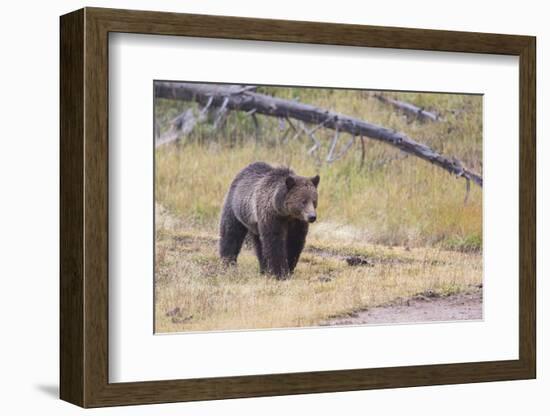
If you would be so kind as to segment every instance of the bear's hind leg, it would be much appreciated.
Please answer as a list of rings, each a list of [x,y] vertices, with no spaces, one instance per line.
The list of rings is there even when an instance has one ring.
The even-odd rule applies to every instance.
[[[289,225],[286,244],[288,260],[289,269],[292,274],[296,266],[300,256],[305,244],[306,237],[308,230],[308,223],[302,221],[294,220]]]
[[[235,217],[230,207],[226,205],[223,210],[220,225],[220,233],[219,252],[220,256],[226,265],[231,264],[235,264],[245,238],[248,231],[244,225]]]

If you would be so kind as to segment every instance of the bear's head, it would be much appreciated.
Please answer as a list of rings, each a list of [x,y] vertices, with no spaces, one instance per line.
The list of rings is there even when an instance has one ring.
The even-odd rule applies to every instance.
[[[318,195],[317,193],[317,189],[320,179],[319,175],[311,178],[289,175],[285,180],[287,191],[284,202],[285,210],[292,218],[311,223],[315,222],[317,218],[316,212]]]

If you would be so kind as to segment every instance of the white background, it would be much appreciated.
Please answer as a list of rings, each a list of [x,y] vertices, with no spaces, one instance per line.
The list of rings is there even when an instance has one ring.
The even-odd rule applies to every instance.
[[[110,233],[109,237],[110,263],[109,283],[110,381],[118,382],[329,370],[514,359],[518,359],[518,276],[509,270],[518,270],[518,186],[519,182],[518,127],[518,88],[519,70],[517,57],[377,49],[200,39],[139,35],[113,34],[110,41],[110,148]],[[484,310],[483,321],[358,327],[224,332],[197,334],[152,335],[153,319],[153,208],[152,79],[183,79],[189,81],[272,83],[280,85],[301,85],[474,93],[483,93],[484,167]],[[220,70],[217,62],[240,62]],[[501,238],[504,232],[510,240]]]
[[[0,13],[2,36],[2,112],[2,147],[0,153],[1,182],[3,199],[0,205],[1,276],[4,282],[0,306],[3,333],[0,358],[2,399],[0,408],[13,414],[22,414],[34,411],[43,414],[75,414],[83,411],[71,405],[56,400],[58,380],[58,68],[58,15],[88,5],[278,18],[525,34],[538,35],[538,159],[539,171],[538,192],[539,232],[538,236],[539,350],[538,380],[346,393],[148,406],[88,411],[89,414],[260,414],[332,414],[399,413],[428,415],[501,414],[547,414],[550,407],[547,391],[550,387],[550,365],[544,354],[548,333],[541,331],[549,308],[543,308],[543,300],[550,299],[549,286],[543,280],[543,241],[549,237],[548,223],[539,215],[548,207],[547,192],[543,193],[543,183],[547,182],[549,171],[541,166],[550,162],[549,146],[544,143],[542,126],[544,107],[550,96],[544,65],[550,53],[550,34],[543,2],[463,1],[446,4],[436,1],[397,1],[372,4],[343,0],[336,2],[301,2],[280,0],[276,2],[233,1],[222,4],[216,1],[136,1],[100,2],[65,1],[5,3]]]

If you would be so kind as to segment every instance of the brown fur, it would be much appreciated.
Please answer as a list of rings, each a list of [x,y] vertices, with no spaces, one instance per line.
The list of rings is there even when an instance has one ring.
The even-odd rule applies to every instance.
[[[285,168],[275,168],[263,162],[255,162],[239,172],[233,181],[225,198],[220,224],[220,255],[226,264],[235,263],[247,233],[250,234],[260,266],[260,271],[270,273],[279,278],[285,278],[294,270],[304,246],[308,230],[309,222],[314,222],[316,218],[318,176],[311,178],[297,176],[292,170]]]

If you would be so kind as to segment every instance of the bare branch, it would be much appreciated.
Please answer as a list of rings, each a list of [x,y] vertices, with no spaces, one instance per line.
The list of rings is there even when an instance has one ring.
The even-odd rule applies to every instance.
[[[326,161],[330,163],[332,160],[333,155],[339,136],[339,129],[338,125],[336,125],[335,132],[329,151],[328,155],[327,156]]]
[[[314,145],[308,150],[307,154],[310,155],[320,148],[321,144],[321,142],[317,139],[312,130],[308,130],[302,123],[301,127],[304,132],[314,141]]]
[[[355,141],[355,136],[352,136],[341,151],[335,156],[329,160],[326,161],[329,163],[331,163],[343,157],[349,150]]]
[[[217,113],[216,118],[213,124],[214,128],[218,128],[225,119],[226,114],[227,112],[227,108],[229,101],[229,97],[225,97],[221,106],[218,110]]]
[[[261,131],[260,130],[260,126],[259,121],[254,111],[251,115],[255,128],[256,141],[260,141],[261,136],[260,135]]]
[[[156,147],[179,139],[179,137],[189,134],[193,129],[197,123],[197,122],[201,120],[194,115],[193,109],[188,109],[176,117],[170,122],[170,126],[169,130],[165,133],[157,137],[155,143]]]
[[[407,102],[396,100],[378,93],[373,95],[377,99],[382,102],[388,104],[410,116],[416,117],[424,121],[429,121],[436,122],[443,121],[438,114],[424,110],[424,109]]]
[[[294,125],[288,116],[285,116],[285,119],[289,124],[294,131],[297,132],[299,131]]]
[[[249,91],[255,91],[257,90],[257,86],[244,86],[239,89],[230,93],[231,94],[240,94]]]
[[[206,118],[207,113],[209,108],[212,103],[213,99],[212,95],[208,100],[205,106],[201,109],[200,114],[201,118],[202,117],[201,121],[205,118]]]
[[[287,117],[296,119],[306,123],[315,124],[323,123],[324,127],[345,132],[354,135],[366,136],[393,146],[406,153],[411,154],[437,166],[456,176],[471,180],[481,187],[483,183],[481,175],[465,167],[455,159],[444,156],[425,144],[417,142],[404,134],[372,123],[329,111],[310,105],[249,91],[237,93],[237,89],[219,85],[186,83],[155,82],[155,97],[196,101],[203,104],[213,97],[213,105],[220,106],[227,100],[227,110],[249,111],[256,108],[258,114],[277,117]]]
[[[365,143],[364,138],[361,134],[360,138],[361,146],[361,155],[360,166],[360,170],[363,168],[365,159]]]

